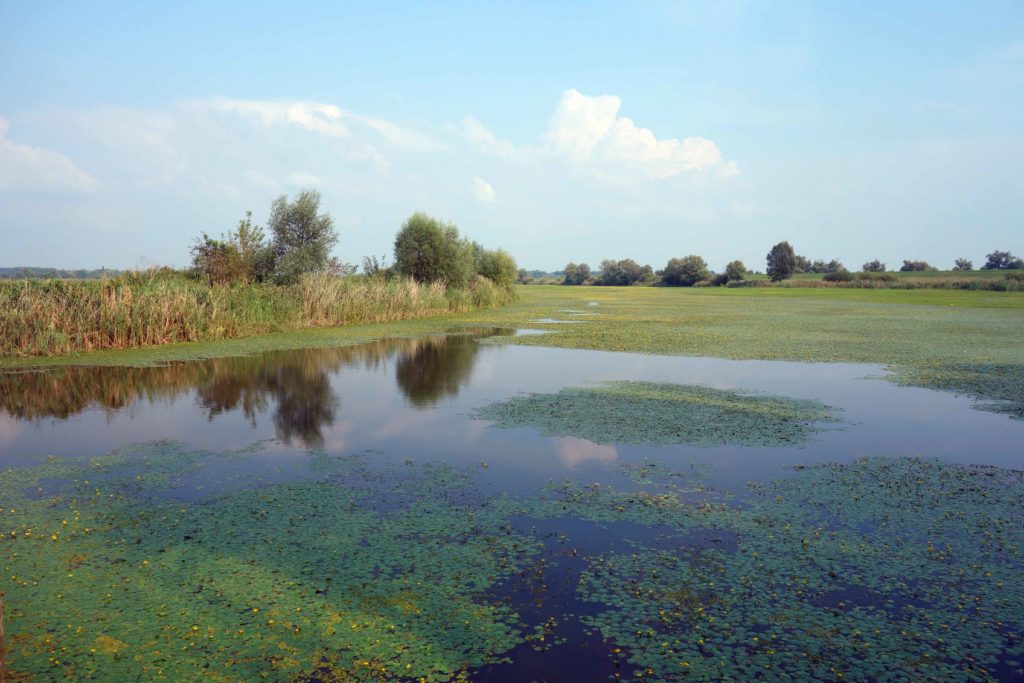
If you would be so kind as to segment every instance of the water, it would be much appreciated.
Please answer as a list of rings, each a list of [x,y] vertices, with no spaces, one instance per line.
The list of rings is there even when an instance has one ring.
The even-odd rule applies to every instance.
[[[816,364],[656,356],[509,345],[501,342],[514,330],[490,329],[446,336],[384,341],[346,348],[288,351],[145,368],[78,367],[0,374],[0,467],[27,467],[46,455],[85,459],[137,443],[174,439],[188,448],[218,453],[262,445],[244,459],[210,456],[195,471],[159,496],[196,502],[235,488],[319,477],[309,452],[364,453],[371,460],[421,463],[442,462],[472,471],[486,493],[527,497],[550,481],[598,482],[631,491],[638,487],[621,466],[648,463],[677,468],[698,465],[710,487],[744,500],[750,483],[792,478],[804,467],[826,462],[849,463],[862,456],[927,456],[954,463],[1024,469],[1024,421],[974,409],[969,398],[889,383],[882,367],[856,364]],[[529,429],[496,429],[472,416],[475,409],[523,392],[557,392],[562,388],[609,380],[644,380],[766,392],[801,399],[817,399],[838,410],[842,421],[813,434],[804,446],[789,448],[648,446],[592,443],[580,438],[542,436]],[[478,680],[589,680],[632,675],[638,669],[621,657],[607,657],[610,645],[577,617],[601,613],[601,605],[581,600],[575,589],[589,557],[626,552],[637,543],[650,548],[735,547],[730,531],[707,530],[681,542],[676,530],[624,521],[524,518],[513,520],[515,529],[543,542],[541,570],[504,580],[490,590],[491,599],[515,609],[525,623],[537,625],[558,616],[561,624],[551,631],[566,642],[539,651],[526,643],[509,652],[514,664],[491,664],[475,672]],[[1000,660],[997,677],[1016,680],[1015,668]],[[47,482],[35,495],[48,496],[61,489],[59,481]],[[390,505],[382,494],[378,501],[383,513]],[[536,586],[545,586],[538,603]]]

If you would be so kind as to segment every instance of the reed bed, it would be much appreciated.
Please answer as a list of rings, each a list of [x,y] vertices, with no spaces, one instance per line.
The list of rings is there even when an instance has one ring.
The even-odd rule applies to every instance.
[[[446,290],[443,285],[418,283],[404,279],[340,278],[324,274],[306,275],[297,285],[241,284],[211,287],[177,272],[131,273],[101,281],[33,280],[0,282],[0,356],[55,355],[102,349],[114,349],[203,340],[213,340],[310,327],[393,321],[469,310],[508,303],[516,298],[512,291],[496,287],[489,280],[479,279],[464,290]]]

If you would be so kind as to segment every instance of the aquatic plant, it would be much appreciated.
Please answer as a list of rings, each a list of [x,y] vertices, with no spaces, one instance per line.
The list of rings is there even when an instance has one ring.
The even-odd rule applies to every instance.
[[[189,452],[170,442],[131,449],[87,461],[52,459],[35,467],[10,470],[0,479],[2,567],[8,614],[8,665],[12,672],[59,678],[103,677],[108,680],[189,680],[199,678],[226,681],[293,678],[318,672],[335,680],[363,681],[401,679],[446,681],[469,669],[497,661],[523,638],[514,611],[483,599],[488,588],[528,560],[537,544],[505,527],[508,503],[474,494],[466,475],[444,466],[397,465],[381,472],[357,457],[314,456],[317,480],[237,488],[192,505],[165,495],[211,454]]]
[[[608,382],[594,386],[565,388],[556,394],[531,394],[518,396],[480,408],[474,415],[481,419],[492,420],[498,428],[531,427],[548,436],[572,436],[600,443],[682,444],[705,446],[729,444],[752,446],[783,446],[803,443],[816,428],[815,423],[836,420],[835,413],[821,402],[701,386],[643,382]]]
[[[533,514],[670,525],[691,539],[670,550],[635,546],[632,552],[607,553],[591,559],[577,589],[582,600],[602,606],[599,614],[583,618],[635,666],[638,678],[661,680],[735,680],[775,679],[983,681],[1019,675],[1024,648],[1024,472],[965,466],[924,459],[865,458],[851,463],[801,468],[794,477],[756,486],[753,500],[742,506],[688,502],[671,492],[651,496],[569,484],[551,488]]]

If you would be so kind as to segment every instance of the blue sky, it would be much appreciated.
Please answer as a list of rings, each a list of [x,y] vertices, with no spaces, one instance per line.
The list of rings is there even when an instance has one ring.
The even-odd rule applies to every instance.
[[[735,257],[761,270],[770,245],[785,238],[809,258],[839,258],[851,268],[876,257],[894,267],[907,257],[947,267],[961,255],[980,264],[994,248],[1024,253],[1024,8],[1021,2],[614,3],[345,4],[323,3],[24,3],[0,2],[0,266],[121,267],[187,264],[189,242],[201,233],[229,231],[248,209],[263,223],[273,197],[316,187],[342,236],[335,253],[345,262],[390,253],[394,234],[406,216],[419,209],[456,224],[474,240],[508,249],[526,268],[559,269],[566,263],[628,257],[660,268],[672,256],[701,253],[716,270]]]

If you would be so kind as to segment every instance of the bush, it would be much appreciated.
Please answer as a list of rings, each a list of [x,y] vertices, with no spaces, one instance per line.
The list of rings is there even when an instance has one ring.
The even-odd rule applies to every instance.
[[[1024,259],[1014,257],[1009,251],[995,251],[986,255],[987,263],[981,268],[984,270],[1024,269]]]
[[[620,261],[604,260],[601,264],[601,274],[594,283],[598,285],[611,285],[624,286],[653,281],[654,275],[652,268],[648,265],[641,266],[632,259],[625,259]]]
[[[738,260],[733,260],[727,264],[724,273],[728,281],[742,281],[745,277],[747,270],[742,261]]]
[[[455,225],[443,223],[421,212],[416,212],[404,223],[395,238],[395,268],[398,273],[423,283],[440,282],[449,288],[460,288],[466,286],[475,273],[474,255],[472,245],[460,237],[458,229]]]
[[[583,285],[590,279],[592,274],[589,265],[585,263],[577,264],[570,262],[565,266],[564,273],[563,285]]]
[[[862,269],[865,273],[870,272],[884,272],[886,269],[886,265],[876,258],[875,260],[863,264]]]
[[[504,250],[498,249],[496,250],[485,250],[480,258],[478,268],[479,275],[487,278],[500,287],[510,288],[515,284],[517,277],[517,266],[513,257]]]
[[[665,268],[660,274],[664,283],[671,286],[692,286],[698,282],[709,278],[711,274],[706,263],[702,257],[695,255],[689,255],[682,258],[673,258],[669,260]]]
[[[959,258],[955,260],[954,271],[973,271],[973,262],[965,258]]]
[[[851,282],[854,278],[853,274],[843,268],[842,270],[826,273],[823,278],[824,281],[829,282]]]
[[[857,275],[857,279],[863,281],[886,282],[895,282],[897,279],[894,275],[886,273],[864,272]]]
[[[937,271],[937,269],[924,261],[920,261],[904,260],[900,270],[902,272],[914,272],[933,271]]]

